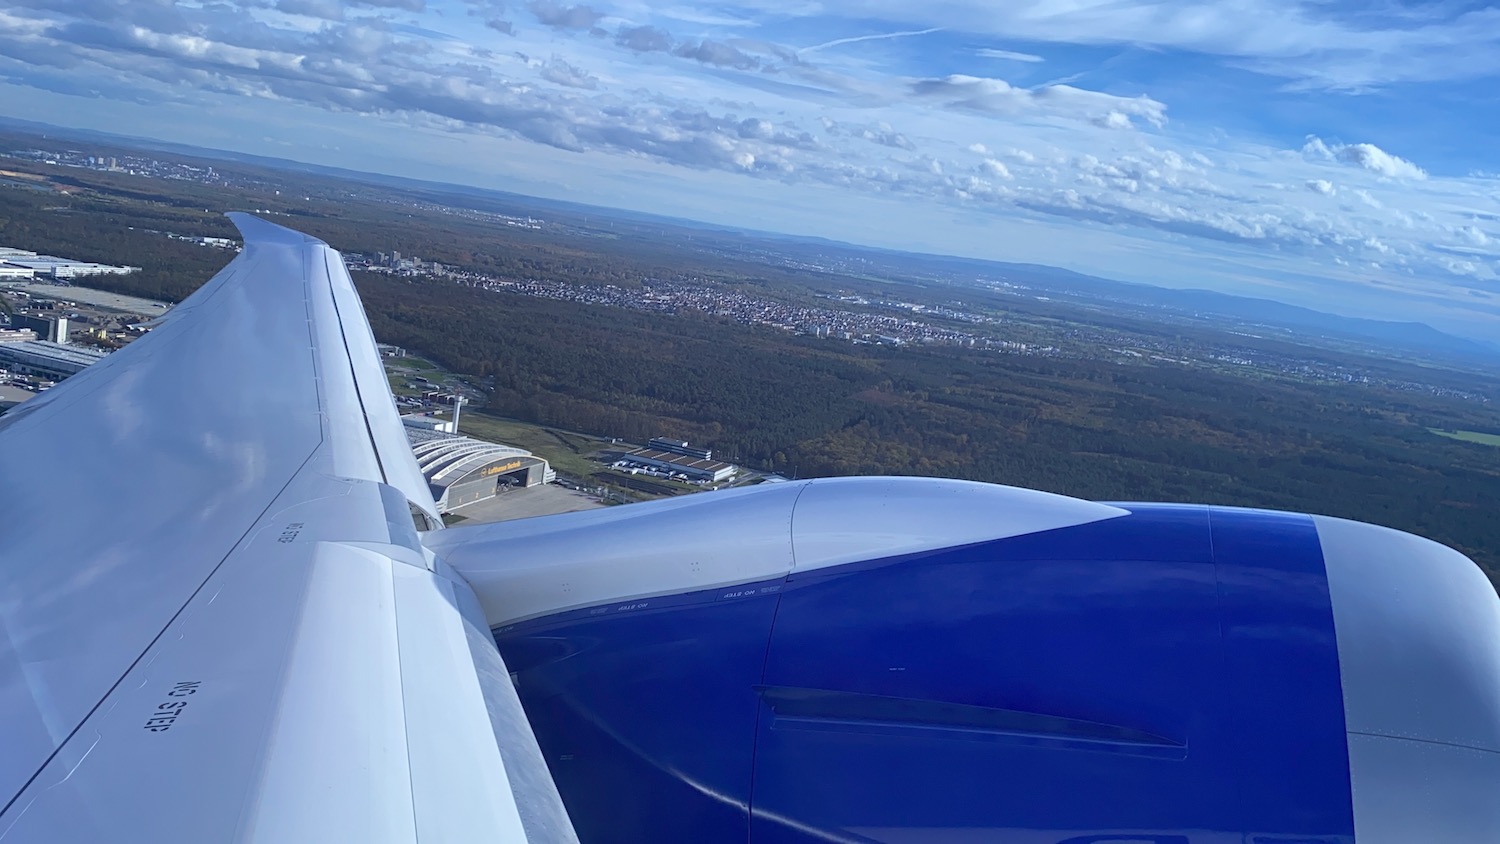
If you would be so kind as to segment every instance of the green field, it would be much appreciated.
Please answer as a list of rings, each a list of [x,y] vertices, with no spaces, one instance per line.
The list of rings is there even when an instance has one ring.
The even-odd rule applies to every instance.
[[[490,415],[469,407],[460,416],[460,433],[482,439],[522,448],[548,460],[552,467],[561,473],[578,478],[586,478],[600,469],[600,464],[588,458],[598,450],[610,446],[609,441],[543,426],[525,423]]]
[[[399,397],[419,396],[428,389],[432,389],[447,385],[450,374],[442,371],[437,365],[423,358],[409,355],[401,358],[385,358],[383,362],[393,394]],[[414,388],[406,385],[420,376],[436,382],[432,388]]]
[[[600,465],[588,457],[601,449],[611,445],[607,440],[540,425],[526,423],[489,414],[468,405],[460,420],[460,433],[481,439],[522,448],[548,460],[554,469],[577,478],[586,478],[600,469]],[[422,376],[441,385],[448,385],[455,377],[434,363],[423,358],[410,355],[403,358],[388,359],[384,361],[392,391],[396,396],[416,396],[425,391],[405,386],[417,376]],[[431,413],[437,418],[449,418],[448,411],[438,410]]]
[[[1494,446],[1500,446],[1500,435],[1463,430],[1448,431],[1432,428],[1428,428],[1431,433],[1441,436],[1462,441]]]

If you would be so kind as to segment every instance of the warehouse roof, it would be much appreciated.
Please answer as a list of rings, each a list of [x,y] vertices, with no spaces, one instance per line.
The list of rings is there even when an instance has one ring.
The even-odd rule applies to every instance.
[[[537,460],[530,452],[523,449],[420,429],[407,427],[407,433],[420,469],[429,484],[436,487],[448,486],[473,472],[502,461],[526,458]]]
[[[41,340],[0,343],[0,352],[6,352],[12,359],[63,364],[75,366],[80,369],[103,359],[109,353],[98,350]]]
[[[642,458],[675,465],[703,472],[718,472],[727,469],[735,468],[733,464],[709,459],[698,458],[656,449],[640,448],[629,452],[625,456],[629,458]]]

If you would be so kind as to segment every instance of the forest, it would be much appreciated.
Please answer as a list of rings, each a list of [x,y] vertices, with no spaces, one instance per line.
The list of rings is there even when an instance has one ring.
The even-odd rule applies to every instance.
[[[1099,500],[1189,501],[1314,512],[1372,521],[1437,538],[1481,561],[1494,578],[1500,568],[1500,521],[1488,517],[1500,506],[1500,453],[1494,447],[1435,436],[1426,429],[1494,429],[1497,415],[1489,405],[1362,387],[1253,380],[1166,366],[1124,367],[1103,362],[1004,355],[970,350],[848,345],[702,317],[671,318],[371,274],[357,279],[368,316],[381,339],[422,350],[456,371],[493,379],[491,413],[637,442],[664,433],[709,445],[723,458],[798,476],[882,473],[936,475],[1019,485]]]
[[[444,280],[355,273],[377,339],[410,348],[493,387],[487,413],[637,442],[665,434],[707,445],[725,459],[801,477],[864,473],[939,475],[1019,485],[1093,499],[1189,501],[1328,513],[1412,531],[1459,548],[1500,579],[1500,448],[1436,435],[1428,429],[1500,433],[1500,414],[1491,403],[1362,385],[1239,376],[1174,365],[1124,365],[1100,359],[1011,355],[966,348],[858,345],[734,323],[702,312],[664,315],[489,291]],[[140,273],[99,281],[118,292],[180,301],[233,255],[167,238],[162,232],[233,237],[222,210],[259,207],[347,252],[401,251],[473,271],[513,277],[630,285],[647,278],[686,277],[792,299],[831,289],[890,289],[890,282],[716,257],[669,237],[623,236],[570,223],[535,232],[427,207],[391,188],[245,167],[235,189],[90,172],[49,173],[54,191],[0,187],[0,244],[143,268]],[[1189,330],[1052,304],[1034,304],[1029,317],[1061,324],[1074,320],[1147,336]],[[1403,361],[1361,360],[1360,366],[1499,395],[1494,377]],[[1298,348],[1278,341],[1277,354],[1298,354]]]

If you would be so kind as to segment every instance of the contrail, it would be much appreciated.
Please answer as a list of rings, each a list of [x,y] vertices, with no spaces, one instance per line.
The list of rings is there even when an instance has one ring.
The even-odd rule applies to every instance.
[[[922,30],[895,32],[842,38],[811,46],[798,50],[798,56],[803,55],[835,46],[866,41],[899,38],[924,35],[942,31],[945,27],[936,27]]]

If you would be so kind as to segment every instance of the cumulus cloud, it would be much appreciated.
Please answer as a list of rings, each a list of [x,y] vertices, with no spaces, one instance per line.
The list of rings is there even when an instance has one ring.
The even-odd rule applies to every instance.
[[[1303,272],[1349,267],[1426,279],[1455,270],[1494,280],[1500,211],[1490,192],[1468,195],[1451,178],[1432,176],[1419,190],[1405,182],[1426,177],[1418,166],[1370,144],[1345,144],[1309,137],[1301,156],[1251,143],[1208,146],[1200,134],[1166,131],[1166,106],[1148,96],[1123,97],[1061,83],[1026,88],[974,75],[908,80],[848,58],[858,47],[809,58],[768,40],[681,38],[654,26],[625,26],[602,38],[603,13],[589,5],[472,3],[474,20],[510,32],[502,15],[531,13],[545,25],[522,29],[514,54],[427,33],[426,25],[442,28],[440,17],[403,27],[398,16],[361,14],[317,0],[216,0],[213,6],[110,0],[67,0],[67,8],[90,8],[89,15],[62,13],[56,0],[14,0],[23,11],[0,10],[0,78],[73,94],[155,103],[165,99],[234,110],[285,102],[478,136],[496,136],[590,154],[580,168],[629,158],[797,184],[817,183],[860,195],[899,196],[914,209],[961,202],[966,215],[1098,222],[1089,231],[1124,232],[1189,256],[1206,244],[1253,244],[1251,263],[1298,259]],[[258,15],[276,2],[314,21]],[[408,11],[420,5],[408,0],[382,0],[364,5]],[[641,61],[637,53],[677,53],[683,60]],[[1095,126],[1118,130],[1159,127],[1159,133],[1104,132]],[[695,65],[742,70],[756,73],[709,72]],[[519,51],[552,59],[515,61]]]
[[[768,120],[757,118],[747,118],[740,122],[737,128],[738,137],[765,140],[774,136],[774,125]]]
[[[344,4],[338,0],[278,0],[275,7],[278,11],[333,21],[342,21],[344,17]]]
[[[823,128],[830,136],[841,137],[858,138],[880,146],[909,151],[914,151],[917,147],[915,143],[903,133],[896,131],[892,125],[884,121],[868,124],[859,124],[841,123],[824,116],[819,119]]]
[[[1302,155],[1311,160],[1335,161],[1360,167],[1384,177],[1421,180],[1427,178],[1427,173],[1414,163],[1389,153],[1370,143],[1344,144],[1329,144],[1316,136],[1309,136],[1302,149]]]
[[[956,74],[941,78],[919,79],[911,83],[910,90],[918,99],[940,103],[948,107],[994,116],[1013,117],[1041,114],[1089,120],[1111,128],[1129,128],[1132,124],[1130,117],[1138,117],[1157,127],[1165,124],[1165,105],[1145,95],[1129,98],[1058,84],[1029,89],[1014,87],[1004,80]]]
[[[1113,110],[1104,115],[1093,118],[1092,122],[1096,125],[1102,128],[1113,129],[1129,129],[1134,127],[1130,117],[1122,112]]]
[[[704,64],[743,70],[751,70],[759,67],[759,60],[724,42],[706,39],[696,44],[686,43],[674,49],[674,55],[695,60]]]
[[[876,144],[903,150],[911,151],[916,149],[916,144],[905,135],[892,129],[889,124],[882,123],[872,127],[865,127],[859,131],[859,137]]]
[[[555,0],[534,0],[528,4],[528,8],[541,24],[554,28],[568,30],[587,30],[594,26],[604,15],[587,5],[565,5]]]
[[[1009,169],[1004,163],[992,158],[988,158],[981,162],[979,168],[982,173],[992,177],[1006,179],[1012,179],[1013,177]]]
[[[1458,236],[1475,246],[1483,247],[1489,245],[1493,239],[1483,231],[1472,225],[1458,227],[1455,232]]]
[[[1301,150],[1304,157],[1313,160],[1331,161],[1335,159],[1335,152],[1332,148],[1316,135],[1309,135],[1306,140]]]
[[[476,62],[472,51],[459,61],[433,50],[426,42],[387,28],[380,22],[334,22],[317,30],[258,30],[244,21],[207,15],[208,27],[187,19],[165,21],[183,32],[161,32],[140,26],[121,28],[74,21],[51,28],[59,40],[46,41],[43,53],[70,60],[99,78],[131,79],[143,102],[186,88],[200,97],[206,92],[306,103],[342,112],[412,116],[486,132],[496,132],[569,151],[589,150],[632,154],[689,167],[782,175],[795,170],[794,156],[820,150],[819,141],[808,133],[782,129],[764,118],[718,116],[702,109],[664,108],[654,104],[591,93],[603,87],[599,79],[561,56],[521,65],[549,86],[511,76],[517,65]],[[0,75],[18,46],[0,30]]]
[[[543,68],[541,76],[548,81],[563,86],[580,89],[593,90],[598,87],[598,80],[587,72],[558,57],[554,56]]]
[[[637,52],[666,52],[672,50],[673,42],[671,35],[664,30],[653,26],[644,25],[621,29],[616,34],[615,42],[619,45]]]
[[[981,112],[1011,114],[1018,113],[1034,100],[1029,91],[1012,86],[1003,80],[982,78],[957,74],[942,78],[919,79],[912,83],[912,92],[918,96],[940,101],[950,106],[961,107]]]
[[[1372,144],[1366,143],[1347,145],[1339,149],[1336,154],[1340,161],[1353,164],[1387,177],[1398,178],[1425,179],[1427,175],[1425,171],[1411,162],[1386,152]]]
[[[1054,84],[1035,89],[1034,98],[1046,108],[1068,114],[1090,114],[1094,115],[1116,113],[1144,120],[1153,126],[1160,127],[1166,123],[1166,105],[1147,96],[1122,97],[1063,84]]]

